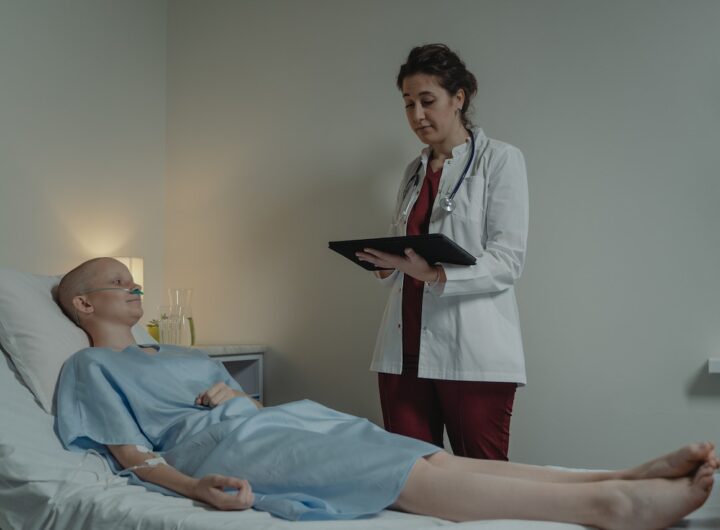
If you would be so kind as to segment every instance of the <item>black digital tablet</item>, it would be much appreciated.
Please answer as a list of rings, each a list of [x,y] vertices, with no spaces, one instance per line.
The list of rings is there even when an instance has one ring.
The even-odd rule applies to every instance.
[[[388,237],[339,241],[332,241],[328,243],[330,249],[340,254],[364,268],[372,271],[381,269],[372,264],[358,259],[355,254],[369,248],[398,255],[404,255],[405,248],[411,248],[431,264],[442,263],[465,265],[472,265],[476,264],[476,258],[448,237],[442,234],[429,234],[423,235]]]

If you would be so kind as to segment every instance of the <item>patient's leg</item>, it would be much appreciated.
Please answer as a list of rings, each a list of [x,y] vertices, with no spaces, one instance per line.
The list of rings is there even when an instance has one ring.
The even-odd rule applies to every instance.
[[[628,481],[616,480],[582,484],[546,483],[523,479],[454,471],[435,466],[420,458],[414,466],[399,498],[393,508],[414,513],[439,517],[455,521],[494,519],[520,519],[568,522],[615,530],[644,530],[669,526],[703,504],[709,494],[713,479],[713,466],[707,463],[697,471],[695,476],[675,479],[655,479]]]
[[[560,470],[541,466],[501,461],[475,459],[451,455],[443,450],[427,457],[427,461],[431,464],[449,471],[484,474],[503,477],[545,482],[563,482],[570,483],[603,481],[601,480],[622,479],[621,472],[615,471],[581,472]]]
[[[713,443],[705,442],[686,445],[678,450],[631,469],[605,472],[569,472],[545,467],[499,461],[481,460],[454,456],[443,451],[433,454],[427,460],[432,464],[450,470],[480,473],[547,482],[591,482],[603,480],[625,479],[672,478],[690,475],[706,461],[717,467]]]

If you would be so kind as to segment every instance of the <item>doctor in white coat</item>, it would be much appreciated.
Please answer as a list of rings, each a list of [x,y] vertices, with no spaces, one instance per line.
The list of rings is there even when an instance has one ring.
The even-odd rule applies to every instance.
[[[407,167],[399,188],[390,235],[445,234],[476,257],[476,265],[430,264],[410,249],[402,257],[367,248],[357,257],[389,270],[376,273],[391,289],[376,344],[371,370],[379,372],[379,386],[385,429],[442,446],[444,426],[455,454],[468,457],[507,460],[511,417],[516,387],[526,383],[523,347],[514,287],[524,267],[528,228],[528,199],[526,169],[522,153],[516,147],[487,137],[482,129],[472,126],[466,115],[477,88],[476,80],[459,57],[445,45],[433,44],[413,48],[399,73],[396,84],[402,93],[409,125],[426,147]]]

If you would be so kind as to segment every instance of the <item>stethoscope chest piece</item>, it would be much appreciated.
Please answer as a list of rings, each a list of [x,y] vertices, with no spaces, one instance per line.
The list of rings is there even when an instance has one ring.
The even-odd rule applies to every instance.
[[[453,212],[455,208],[455,202],[453,198],[449,197],[445,196],[447,197],[443,197],[440,201],[440,205],[443,210],[449,213]]]

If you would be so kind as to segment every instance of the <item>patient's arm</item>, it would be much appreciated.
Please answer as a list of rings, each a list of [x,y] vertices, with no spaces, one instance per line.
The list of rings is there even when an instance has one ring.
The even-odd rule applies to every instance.
[[[184,474],[168,464],[161,464],[148,467],[143,467],[133,470],[138,477],[145,481],[160,485],[176,492],[186,497],[204,502],[222,510],[243,510],[252,507],[254,498],[250,485],[246,480],[220,475],[207,475],[199,479]],[[153,453],[139,451],[134,445],[107,445],[108,449],[124,469],[142,465],[148,460],[159,456]],[[236,493],[223,492],[224,487],[237,489]]]
[[[195,404],[208,406],[212,408],[224,402],[237,397],[246,397],[252,401],[258,409],[263,408],[263,405],[251,398],[246,393],[234,390],[223,382],[218,382],[209,389],[203,392],[196,397]]]

